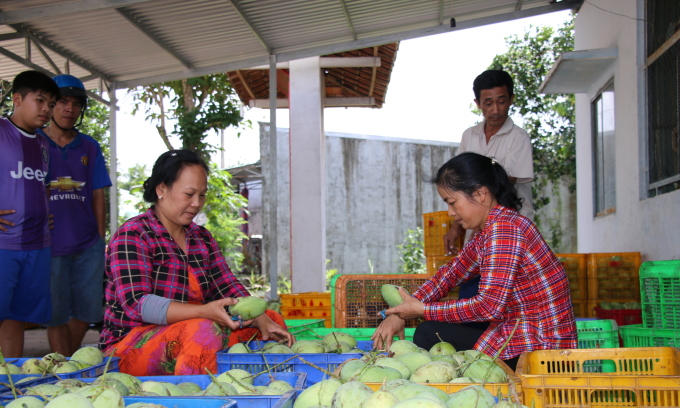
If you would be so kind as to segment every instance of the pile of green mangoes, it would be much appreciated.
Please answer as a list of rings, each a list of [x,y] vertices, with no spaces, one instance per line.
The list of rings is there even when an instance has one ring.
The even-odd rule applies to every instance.
[[[157,396],[161,397],[176,396],[235,396],[258,395],[282,395],[294,388],[288,382],[279,380],[272,380],[265,386],[253,385],[254,376],[244,370],[234,369],[218,375],[204,390],[197,384],[190,382],[175,384],[169,382],[155,381],[142,381],[132,375],[115,372],[107,373],[90,383],[75,379],[61,380],[54,384],[41,384],[26,388],[23,397],[17,399],[8,404],[5,408],[124,408],[123,396]],[[148,404],[137,403],[128,406],[128,408],[146,408]],[[53,398],[46,405],[39,397],[49,396]]]
[[[604,301],[600,303],[600,308],[604,310],[632,310],[641,309],[641,303],[634,301],[622,303],[620,302],[608,302]]]
[[[357,380],[363,382],[380,382],[384,380],[405,379],[418,383],[479,383],[483,381],[489,383],[507,383],[508,377],[502,367],[494,363],[492,358],[485,354],[474,350],[456,351],[451,344],[444,342],[437,343],[428,351],[407,340],[397,340],[390,346],[388,354],[367,353],[360,359],[350,359],[337,368],[336,373],[342,381]]]
[[[308,388],[299,395],[294,404],[294,408],[509,408],[513,407],[526,408],[522,405],[507,401],[496,403],[493,395],[481,385],[472,385],[450,394],[437,388],[404,380],[390,380],[385,382],[378,391],[374,391],[361,381],[350,381],[343,383],[336,379],[327,379],[315,384]]]
[[[26,359],[20,367],[10,363],[4,365],[0,365],[0,374],[33,374],[43,376],[46,374],[62,374],[75,372],[103,363],[103,354],[97,347],[83,347],[76,351],[69,360],[59,353],[51,353],[46,355],[40,359],[36,358]],[[16,383],[25,382],[39,377],[27,377]]]
[[[363,353],[356,348],[357,341],[352,335],[341,332],[331,332],[322,338],[316,339],[308,339],[299,340],[290,347],[274,342],[266,343],[261,349],[253,350],[248,346],[248,343],[238,343],[229,348],[227,353],[231,354],[238,353],[254,353],[301,354],[324,353],[336,353],[340,354],[347,353]]]

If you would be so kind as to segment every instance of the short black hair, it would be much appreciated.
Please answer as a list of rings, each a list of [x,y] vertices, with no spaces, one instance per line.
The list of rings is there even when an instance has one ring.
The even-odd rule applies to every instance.
[[[189,150],[171,150],[162,154],[156,161],[153,167],[151,176],[144,182],[143,189],[143,197],[145,201],[154,203],[159,199],[155,188],[159,185],[164,183],[169,189],[177,179],[182,169],[191,165],[198,165],[204,168],[206,175],[210,173],[209,168],[206,163],[196,152]]]
[[[32,92],[41,91],[53,96],[58,100],[61,97],[59,88],[55,82],[50,77],[43,73],[35,70],[30,70],[19,73],[14,79],[11,90],[12,94],[19,94],[23,97]]]
[[[510,74],[502,70],[486,70],[475,78],[473,85],[473,90],[476,100],[480,100],[481,91],[491,89],[498,87],[505,86],[510,97],[512,97],[514,93],[514,83]]]
[[[471,152],[464,152],[451,159],[438,170],[437,174],[430,182],[449,191],[461,191],[469,200],[475,191],[482,187],[486,187],[499,204],[519,211],[522,206],[522,200],[517,196],[515,188],[510,182],[506,171],[496,160],[486,156]]]

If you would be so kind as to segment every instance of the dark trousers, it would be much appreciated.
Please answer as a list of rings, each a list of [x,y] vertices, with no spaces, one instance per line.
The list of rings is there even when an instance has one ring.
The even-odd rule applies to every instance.
[[[489,323],[485,322],[463,323],[459,324],[434,321],[423,321],[416,329],[413,342],[420,347],[429,350],[435,344],[442,341],[452,344],[457,351],[473,349],[475,344],[488,327]],[[519,356],[504,361],[511,369],[515,370]]]

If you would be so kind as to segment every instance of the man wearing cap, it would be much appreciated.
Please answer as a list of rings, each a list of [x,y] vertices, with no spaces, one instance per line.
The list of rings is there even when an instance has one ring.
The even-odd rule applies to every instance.
[[[106,206],[104,188],[111,186],[103,155],[98,142],[91,137],[80,132],[76,128],[82,121],[87,104],[87,97],[84,85],[78,78],[70,75],[59,75],[53,78],[59,87],[61,95],[56,104],[52,121],[41,132],[49,138],[50,156],[52,160],[50,210],[54,217],[54,227],[52,231],[51,283],[52,305],[52,320],[46,325],[51,350],[69,357],[78,349],[90,324],[101,321],[103,312],[103,290]]]

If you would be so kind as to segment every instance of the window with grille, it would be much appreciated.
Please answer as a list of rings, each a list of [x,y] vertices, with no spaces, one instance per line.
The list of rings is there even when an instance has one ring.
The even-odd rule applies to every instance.
[[[593,142],[594,212],[594,216],[602,216],[615,212],[616,205],[615,150],[615,127],[614,84],[610,83],[595,99],[592,104],[593,132]]]
[[[646,4],[647,70],[648,126],[648,193],[650,197],[680,189],[680,68],[680,0],[648,0]]]

